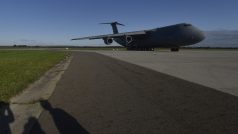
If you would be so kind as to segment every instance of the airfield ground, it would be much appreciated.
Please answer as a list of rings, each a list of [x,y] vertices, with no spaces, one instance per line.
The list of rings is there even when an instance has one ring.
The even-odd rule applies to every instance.
[[[238,51],[221,50],[217,49],[209,50],[201,49],[195,50],[197,49],[187,50],[186,49],[176,53],[172,53],[167,50],[151,52],[125,51],[97,51],[98,53],[118,59],[154,70],[163,73],[179,78],[209,87],[228,93],[238,96]]]
[[[72,52],[72,59],[67,69],[58,82],[52,95],[47,101],[35,102],[34,104],[45,109],[38,119],[34,117],[27,119],[25,123],[14,124],[19,128],[25,132],[35,134],[44,132],[49,133],[81,133],[85,134],[92,133],[128,133],[132,134],[143,133],[162,133],[167,134],[171,133],[180,134],[224,134],[229,133],[234,134],[238,133],[238,102],[237,93],[238,51],[226,51],[221,50],[217,51],[201,50],[196,51],[192,50],[183,50],[179,52],[170,52],[166,50],[152,52],[126,51],[79,51],[77,50]],[[34,123],[33,128],[30,124]],[[18,116],[21,116],[17,110]]]
[[[205,80],[207,75],[199,75],[199,65],[205,69],[207,64],[214,65],[208,70],[216,69],[220,65],[223,70],[216,70],[217,75],[227,73],[231,69],[236,70],[236,60],[237,52],[232,53],[228,52],[211,53],[207,52],[181,52],[177,53],[165,52],[158,54],[151,52],[83,52],[74,52],[71,63],[58,83],[53,94],[48,101],[41,104],[45,109],[36,124],[31,131],[31,133],[43,132],[50,133],[102,133],[154,133],[193,134],[219,134],[230,133],[234,134],[238,132],[238,98],[234,96],[195,82],[191,82],[180,78],[172,74],[168,75],[163,72],[158,72],[161,70],[154,71],[155,65],[163,70],[168,69],[180,72],[197,73],[198,77],[204,77]],[[145,68],[133,64],[144,63],[144,65],[150,65]],[[109,55],[123,60],[118,60],[103,55]],[[237,79],[230,79],[233,75],[226,79],[234,82]],[[217,62],[225,62],[223,64]],[[209,73],[207,71],[202,74]],[[223,78],[223,82],[227,81]],[[132,64],[126,62],[133,62]],[[153,70],[149,69],[151,66]],[[190,68],[195,70],[194,72]]]

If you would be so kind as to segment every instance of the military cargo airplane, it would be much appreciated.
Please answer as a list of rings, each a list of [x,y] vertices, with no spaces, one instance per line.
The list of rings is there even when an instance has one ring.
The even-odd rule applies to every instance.
[[[117,22],[112,22],[110,23],[99,23],[102,24],[109,24],[112,26],[113,34],[110,34],[94,36],[84,37],[71,39],[71,40],[94,39],[103,39],[106,45],[110,45],[114,41],[123,46],[127,48],[127,50],[135,50],[150,51],[155,49],[153,48],[170,48],[172,52],[173,51],[179,51],[179,47],[181,46],[185,46],[194,44],[199,42],[203,40],[205,37],[202,31],[190,24],[184,23],[177,24],[148,30],[137,31],[131,32],[119,33],[117,27],[117,25],[126,26],[122,24]]]

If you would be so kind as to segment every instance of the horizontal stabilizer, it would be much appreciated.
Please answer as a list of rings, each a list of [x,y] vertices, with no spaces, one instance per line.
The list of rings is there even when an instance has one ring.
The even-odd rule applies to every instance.
[[[126,26],[124,24],[118,23],[116,20],[115,22],[103,23],[98,23],[100,24],[104,24],[117,25]]]

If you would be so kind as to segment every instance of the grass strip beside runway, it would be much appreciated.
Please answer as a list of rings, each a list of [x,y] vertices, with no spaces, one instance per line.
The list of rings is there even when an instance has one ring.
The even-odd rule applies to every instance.
[[[26,51],[12,50],[0,50],[0,101],[7,101],[13,96],[19,93],[24,89],[31,83],[38,79],[48,70],[56,64],[66,57],[67,53],[66,52],[58,51],[30,51],[24,50]]]

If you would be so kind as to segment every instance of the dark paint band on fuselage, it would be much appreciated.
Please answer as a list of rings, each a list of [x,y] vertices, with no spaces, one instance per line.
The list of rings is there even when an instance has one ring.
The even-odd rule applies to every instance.
[[[180,23],[182,24],[179,24],[163,27],[150,30],[146,30],[147,34],[146,37],[139,37],[141,36],[134,37],[132,42],[128,44],[125,41],[125,39],[113,39],[118,43],[126,47],[130,47],[143,48],[148,48],[165,47],[172,48],[170,47],[175,47],[191,45],[199,42],[203,40],[205,37],[202,31],[190,24],[184,23]]]

